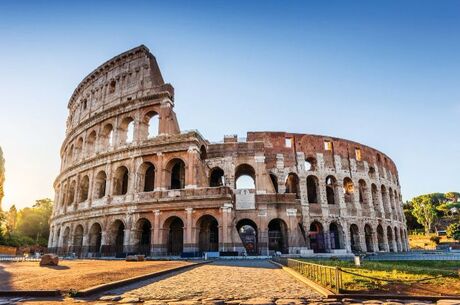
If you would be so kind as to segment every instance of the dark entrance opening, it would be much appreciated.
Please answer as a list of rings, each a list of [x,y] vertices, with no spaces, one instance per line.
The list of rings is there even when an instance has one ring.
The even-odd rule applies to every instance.
[[[151,226],[150,222],[146,219],[140,219],[138,222],[137,235],[138,233],[138,244],[137,251],[135,251],[139,254],[142,254],[146,256],[150,256],[151,238]]]
[[[257,226],[252,220],[246,219],[242,219],[237,224],[237,229],[243,245],[248,255],[258,255],[258,245]]]
[[[112,228],[112,234],[114,234],[114,239],[113,250],[110,252],[114,252],[116,257],[123,257],[124,255],[124,231],[125,227],[122,221],[118,220],[113,223]]]
[[[373,243],[373,232],[371,227],[369,226],[371,225],[366,224],[364,228],[365,232],[365,238],[366,248],[367,252],[374,252]]]
[[[289,254],[288,241],[287,225],[283,220],[279,219],[273,219],[268,226],[268,233],[269,251],[281,252],[283,254]]]
[[[173,217],[171,220],[169,227],[168,242],[167,244],[168,248],[168,255],[181,255],[183,251],[183,229],[184,225],[181,219],[177,217]]]
[[[213,217],[209,215],[204,215],[206,216],[201,217],[199,221],[199,253],[208,252],[217,252],[219,249],[219,241],[218,237],[219,233],[217,220]]]
[[[341,249],[341,245],[339,228],[338,227],[336,223],[331,223],[329,227],[329,232],[330,237],[331,249]]]
[[[314,252],[315,253],[324,253],[325,251],[324,233],[322,225],[319,222],[315,221],[310,226],[309,238],[310,242],[310,247]]]
[[[351,248],[352,252],[361,252],[359,230],[356,224],[352,224],[350,227],[350,240]]]

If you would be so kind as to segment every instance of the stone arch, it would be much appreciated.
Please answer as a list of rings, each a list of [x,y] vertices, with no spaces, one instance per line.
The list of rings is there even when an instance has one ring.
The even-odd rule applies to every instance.
[[[394,247],[393,238],[393,234],[392,230],[390,226],[388,226],[387,229],[387,236],[389,248],[390,253],[391,252],[396,252],[395,248]]]
[[[378,195],[378,190],[377,186],[373,183],[371,185],[371,194],[374,211],[376,212],[376,216],[379,217],[379,215],[381,216],[379,204]]]
[[[136,223],[135,228],[134,241],[135,249],[132,250],[138,254],[142,254],[146,256],[150,256],[151,246],[151,234],[152,226],[149,220],[145,218],[140,218]]]
[[[360,241],[360,234],[358,226],[355,224],[351,224],[350,227],[350,243],[352,252],[362,252]]]
[[[100,135],[100,147],[110,147],[114,145],[114,129],[112,124],[109,123],[105,125],[104,126]]]
[[[89,187],[89,179],[88,175],[86,175],[81,179],[79,189],[80,187],[79,194],[79,202],[83,202],[87,200],[88,199]]]
[[[215,252],[219,251],[219,225],[217,220],[214,216],[210,215],[203,215],[197,220],[196,225],[198,229],[197,234],[198,245],[198,249],[200,253],[207,252]]]
[[[207,158],[207,151],[205,145],[202,145],[200,148],[200,160],[205,161]]]
[[[153,163],[149,162],[145,162],[140,165],[138,172],[140,179],[140,190],[143,192],[150,192],[154,191],[155,187],[155,179],[156,169]]]
[[[125,224],[122,220],[118,219],[117,219],[111,224],[110,229],[110,251],[108,251],[112,253],[117,257],[123,257],[125,251],[124,246]]]
[[[279,193],[278,184],[278,179],[276,175],[277,174],[271,173],[270,172],[269,176],[273,186],[273,188],[275,192],[275,193]]]
[[[337,204],[339,203],[338,196],[337,187],[338,187],[336,178],[333,176],[331,175],[326,177],[326,187],[327,203],[330,204]]]
[[[247,255],[258,255],[258,229],[256,223],[250,219],[245,218],[238,221],[236,227],[244,248],[245,248]]]
[[[319,203],[319,197],[320,199],[319,190],[319,184],[318,179],[317,177],[313,175],[309,175],[307,178],[307,191],[308,203]]]
[[[75,148],[75,152],[76,160],[80,160],[82,159],[83,151],[83,144],[84,142],[83,137],[79,137],[76,142]]]
[[[62,249],[63,253],[67,254],[69,252],[69,248],[71,240],[70,241],[71,236],[70,235],[71,231],[70,226],[66,226],[66,228],[64,229],[62,241]]]
[[[375,250],[373,244],[373,231],[372,227],[368,224],[365,224],[364,229],[365,241],[366,247],[366,251],[369,252],[375,252]]]
[[[118,129],[118,144],[120,145],[129,144],[133,142],[134,140],[134,119],[130,116],[129,116],[122,119]]]
[[[224,185],[224,171],[219,167],[215,167],[211,169],[210,174],[209,186],[212,187],[219,187]]]
[[[74,156],[74,145],[72,144],[71,143],[70,147],[67,152],[67,159],[66,161],[70,163],[72,163]]]
[[[343,185],[344,199],[345,203],[353,203],[354,190],[354,186],[352,181],[349,177],[345,177],[343,181]]]
[[[129,172],[126,166],[119,166],[115,172],[113,180],[114,180],[113,187],[113,195],[123,195],[127,194],[128,190],[129,178]]]
[[[269,251],[281,252],[283,254],[289,254],[289,249],[288,240],[289,242],[288,233],[288,229],[287,225],[283,220],[279,218],[275,218],[270,221],[268,225],[268,235]]]
[[[178,158],[172,158],[168,163],[166,167],[167,178],[166,181],[168,183],[167,188],[170,189],[181,189],[185,188],[185,172],[186,168],[185,163],[182,159]]]
[[[387,195],[387,191],[385,186],[383,185],[381,185],[381,192],[382,202],[384,209],[385,213],[389,213],[390,212],[388,199]],[[387,218],[387,215],[385,215],[385,218]]]
[[[91,225],[89,232],[89,252],[96,254],[96,255],[100,253],[101,248],[102,234],[102,229],[101,225],[97,222],[96,222]]]
[[[69,192],[67,197],[68,199],[67,204],[70,205],[74,203],[75,201],[76,185],[76,181],[74,180],[70,183]]]
[[[324,231],[323,226],[320,222],[315,220],[310,224],[309,233],[310,248],[315,252],[313,253],[324,253],[326,249],[325,244]]]
[[[142,130],[141,135],[142,139],[150,139],[155,137],[159,135],[159,122],[160,122],[158,113],[155,111],[149,111],[149,112],[145,114],[143,121],[145,125],[145,130]]]
[[[368,199],[367,195],[368,191],[366,182],[362,179],[361,178],[358,182],[359,194],[359,201],[361,205],[368,205]]]
[[[300,198],[300,194],[299,179],[296,173],[289,173],[286,179],[285,185],[286,187],[286,193],[292,193],[296,195],[296,198]]]
[[[397,227],[394,227],[394,237],[396,245],[396,249],[398,253],[399,252],[401,251],[401,245],[398,232]]]
[[[381,224],[380,223],[377,227],[377,237],[378,247],[378,251],[385,251],[386,249],[385,247],[384,232],[383,228]]]
[[[396,216],[395,212],[394,195],[393,189],[390,186],[388,190],[389,195],[389,199],[390,209],[391,207],[390,211],[392,211],[394,216]]]
[[[83,237],[84,231],[83,227],[80,223],[79,225],[77,225],[74,231],[73,244],[73,252],[77,255],[75,256],[80,257],[82,252],[83,241]]]
[[[307,157],[304,164],[305,166],[305,170],[308,171],[316,171],[317,169],[317,162],[316,158],[312,157]]]
[[[95,185],[94,194],[94,198],[98,199],[103,198],[106,194],[106,186],[107,176],[105,172],[106,171],[99,171],[96,176],[94,184]]]
[[[334,221],[330,223],[329,228],[329,232],[330,248],[333,249],[345,249],[344,240],[343,227],[337,222]]]
[[[174,216],[170,216],[164,223],[163,228],[166,233],[164,237],[168,255],[181,255],[183,251],[184,233],[184,223],[180,217]]]
[[[92,156],[96,151],[96,143],[97,135],[95,130],[92,130],[86,140],[86,155],[88,156]]]
[[[399,229],[401,239],[402,251],[407,251],[406,246],[406,241],[404,232],[402,228]]]
[[[253,167],[247,164],[241,164],[236,167],[235,172],[235,189],[255,189],[256,183],[256,176],[255,171]]]

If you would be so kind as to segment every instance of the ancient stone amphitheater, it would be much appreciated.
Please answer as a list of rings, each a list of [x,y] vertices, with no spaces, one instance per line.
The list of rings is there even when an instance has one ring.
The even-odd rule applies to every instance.
[[[197,131],[181,132],[174,110],[174,87],[164,82],[155,58],[145,46],[139,46],[107,61],[83,79],[70,98],[66,136],[61,149],[62,167],[54,185],[56,193],[50,231],[49,248],[61,254],[74,253],[80,256],[123,256],[132,252],[154,256],[199,256],[206,252],[212,256],[289,254],[310,255],[317,253],[387,252],[408,251],[408,241],[396,165],[385,154],[362,144],[334,137],[282,132],[248,132],[245,140],[226,135],[222,142],[211,143]]]

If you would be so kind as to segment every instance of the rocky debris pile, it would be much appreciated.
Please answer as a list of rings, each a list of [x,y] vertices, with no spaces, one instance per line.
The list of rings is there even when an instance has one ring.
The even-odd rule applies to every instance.
[[[40,262],[40,266],[57,266],[59,262],[59,258],[57,255],[53,254],[44,254],[41,258]]]

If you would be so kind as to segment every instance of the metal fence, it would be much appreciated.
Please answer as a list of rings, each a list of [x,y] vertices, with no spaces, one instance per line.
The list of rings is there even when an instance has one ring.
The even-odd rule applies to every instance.
[[[338,267],[327,266],[323,265],[300,261],[299,260],[284,258],[274,258],[273,260],[278,263],[290,268],[312,281],[328,289],[338,293],[343,289],[342,274],[342,270]]]

